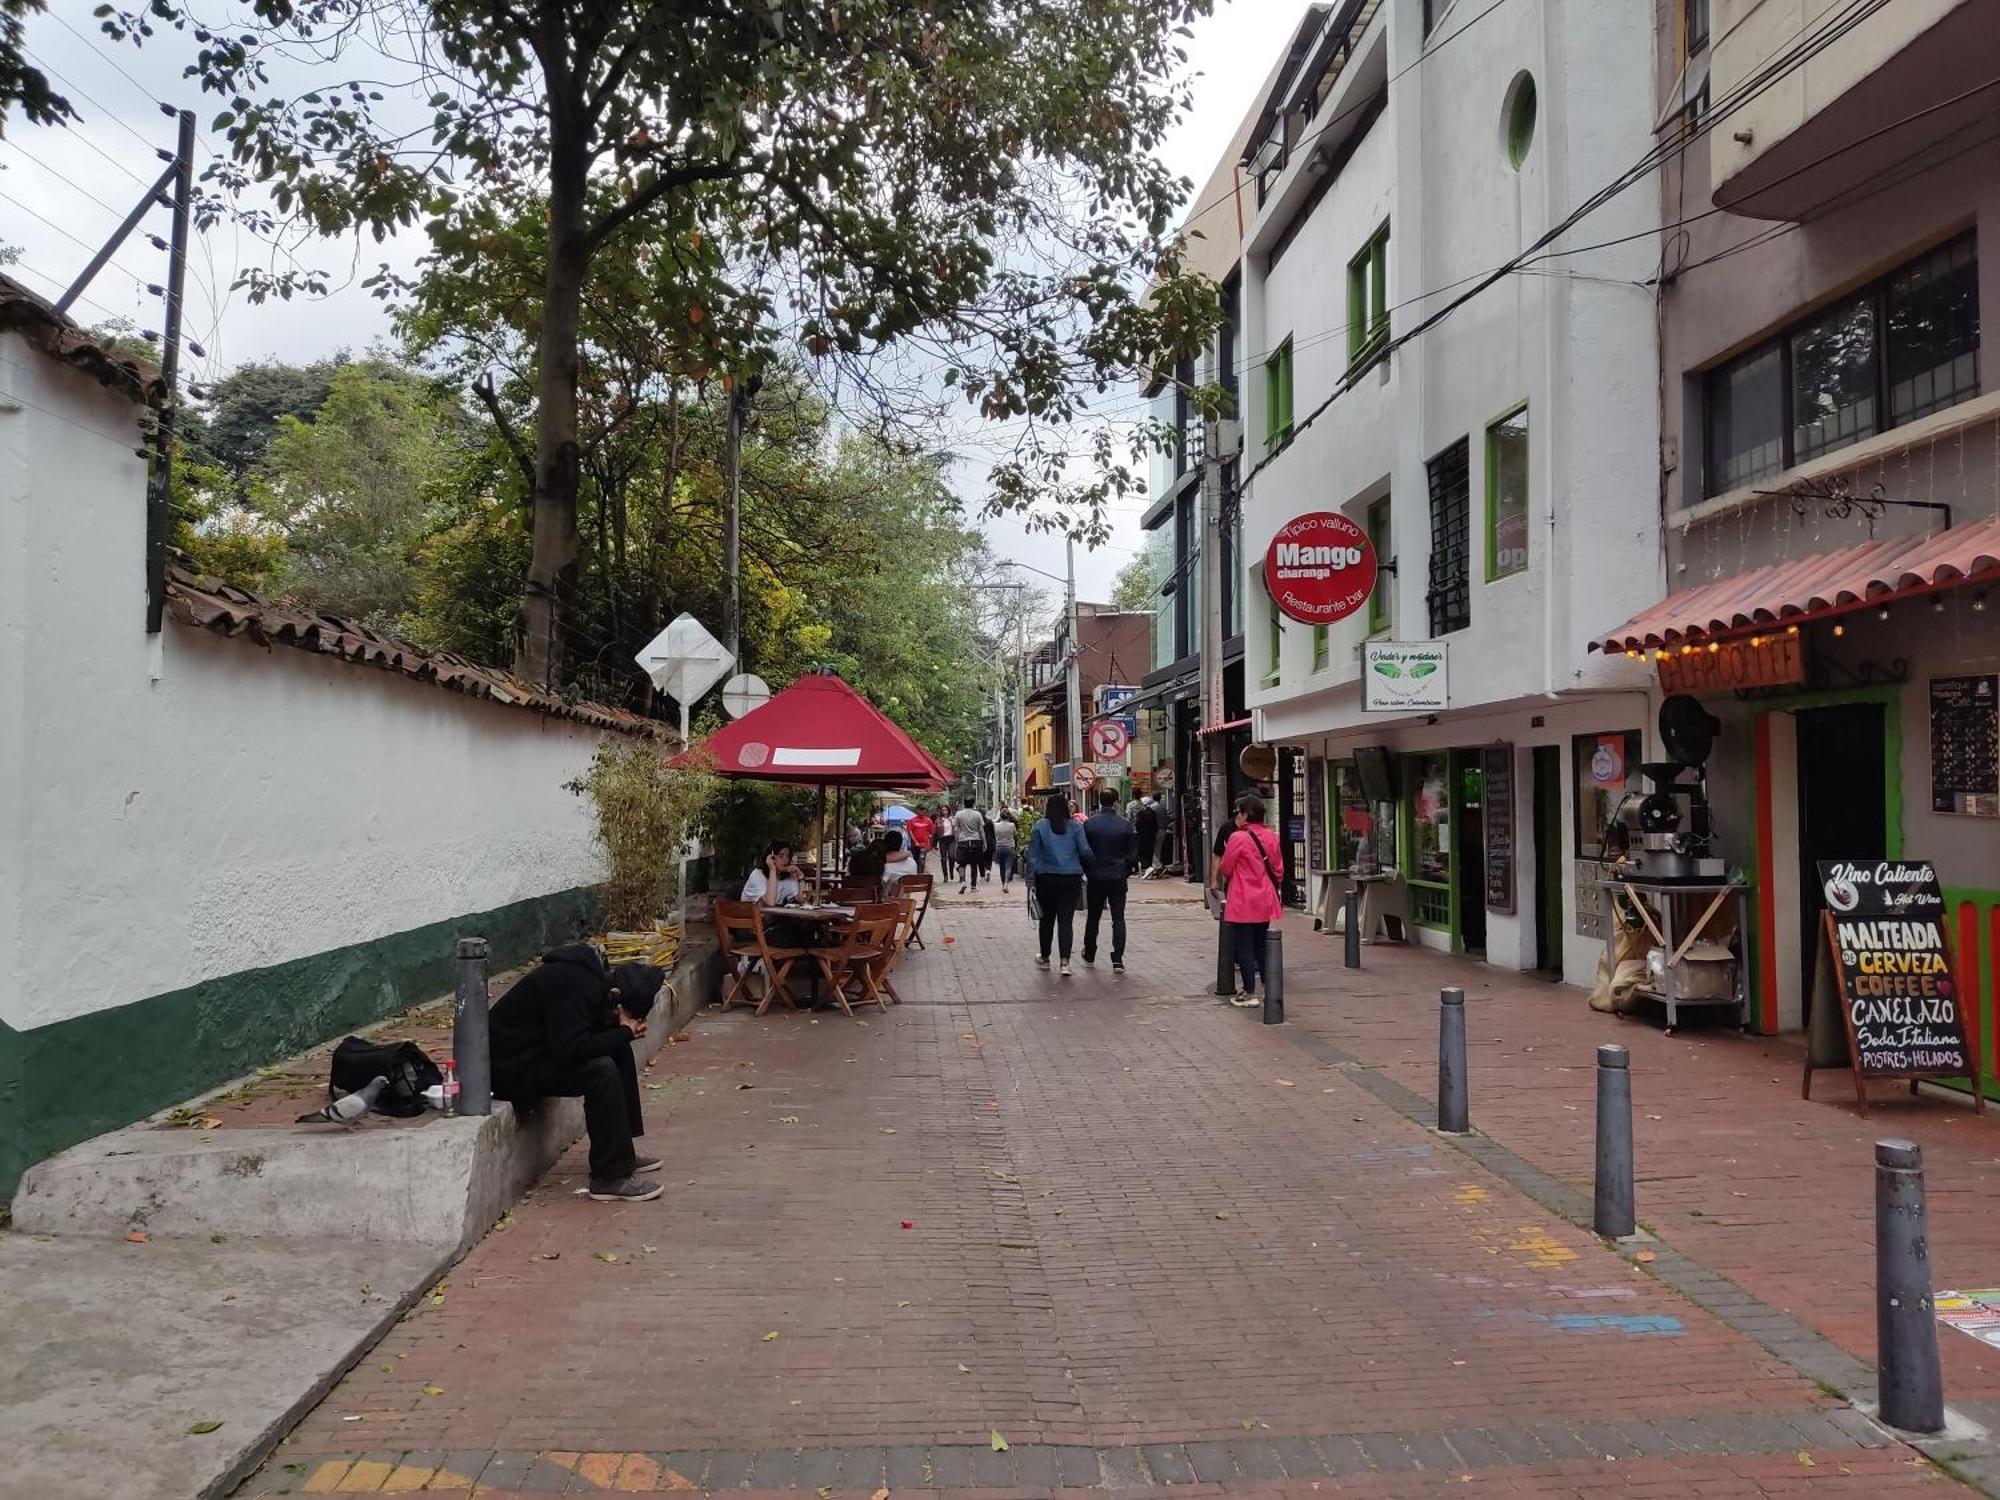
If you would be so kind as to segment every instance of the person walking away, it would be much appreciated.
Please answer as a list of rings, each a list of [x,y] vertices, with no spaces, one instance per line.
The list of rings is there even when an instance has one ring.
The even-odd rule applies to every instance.
[[[1111,966],[1114,972],[1123,973],[1127,939],[1126,914],[1128,883],[1136,855],[1137,837],[1132,823],[1120,813],[1117,792],[1108,790],[1099,794],[1099,810],[1083,824],[1090,851],[1087,873],[1087,915],[1082,944],[1082,958],[1086,965],[1095,964],[1101,918],[1108,906],[1111,916]]]
[[[996,845],[996,832],[994,818],[982,811],[982,833],[980,867],[980,876],[991,883]]]
[[[948,883],[956,871],[957,833],[955,816],[948,803],[939,806],[935,821],[934,847],[938,856],[938,875],[941,883]]]
[[[1011,810],[1003,807],[993,821],[993,843],[995,860],[998,867],[1002,892],[1009,888],[1016,863],[1016,847],[1017,823]]]
[[[554,948],[493,1005],[489,1019],[493,1094],[528,1112],[544,1097],[581,1097],[589,1143],[588,1197],[597,1201],[640,1202],[660,1196],[659,1182],[641,1183],[638,1176],[660,1171],[661,1159],[636,1153],[633,1138],[644,1134],[637,1066],[631,1043],[643,1036],[665,973],[646,963],[611,966],[595,944],[583,943]]]
[[[1246,793],[1235,805],[1234,828],[1227,833],[1222,854],[1211,877],[1211,890],[1220,895],[1226,890],[1222,919],[1230,925],[1232,946],[1242,985],[1230,1003],[1245,1008],[1259,1004],[1256,994],[1258,979],[1262,971],[1266,936],[1271,923],[1279,919],[1281,909],[1279,868],[1282,856],[1276,835],[1264,822],[1266,807],[1260,796]]]
[[[1060,793],[1052,793],[1046,801],[1044,817],[1035,824],[1027,853],[1028,872],[1040,910],[1038,966],[1045,971],[1049,968],[1052,937],[1059,945],[1061,976],[1070,978],[1073,919],[1084,881],[1091,848],[1081,823],[1071,816],[1069,804]]]
[[[1154,866],[1157,852],[1159,825],[1158,809],[1153,797],[1149,794],[1140,799],[1132,818],[1135,836],[1135,869],[1148,872]]]
[[[881,884],[884,899],[893,899],[898,884],[904,877],[922,874],[921,862],[915,858],[903,833],[891,831],[886,838],[881,876]]]
[[[925,867],[925,858],[932,845],[936,830],[936,826],[926,811],[919,806],[915,815],[904,824],[905,841],[912,853],[916,867],[916,873],[922,873]]]
[[[975,797],[967,796],[953,820],[954,838],[958,854],[961,894],[976,889],[979,875],[979,863],[984,853],[985,819],[977,809]]]

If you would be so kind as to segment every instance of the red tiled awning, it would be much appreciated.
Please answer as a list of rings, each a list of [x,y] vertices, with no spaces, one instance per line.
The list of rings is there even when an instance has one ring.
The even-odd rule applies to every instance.
[[[1977,582],[2000,584],[2000,516],[1926,536],[1888,538],[1781,563],[1677,592],[1589,644],[1592,649],[1613,652],[1644,650],[1699,639],[1716,639],[1835,615]]]
[[[807,675],[675,759],[677,764],[705,756],[724,777],[813,786],[842,786],[854,788],[940,790],[952,784],[952,774],[896,724],[836,674]]]

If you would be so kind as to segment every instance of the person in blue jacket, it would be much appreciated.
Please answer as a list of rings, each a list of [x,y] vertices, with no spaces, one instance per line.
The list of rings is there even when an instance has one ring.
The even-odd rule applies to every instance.
[[[1048,970],[1052,936],[1059,942],[1061,976],[1070,978],[1073,920],[1082,892],[1091,849],[1081,821],[1072,818],[1069,803],[1059,792],[1048,797],[1043,818],[1034,827],[1026,857],[1028,876],[1032,882],[1039,907],[1039,968]]]

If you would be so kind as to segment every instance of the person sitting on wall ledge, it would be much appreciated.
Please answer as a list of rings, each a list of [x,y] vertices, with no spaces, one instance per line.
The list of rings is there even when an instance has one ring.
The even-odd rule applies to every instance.
[[[660,1171],[661,1159],[636,1154],[632,1138],[645,1134],[633,1042],[641,1037],[665,976],[661,968],[635,962],[612,967],[595,944],[579,943],[556,948],[501,997],[490,1013],[493,1094],[526,1111],[544,1097],[581,1097],[589,1141],[589,1197],[598,1201],[637,1202],[660,1196],[660,1184],[639,1182],[639,1175]]]

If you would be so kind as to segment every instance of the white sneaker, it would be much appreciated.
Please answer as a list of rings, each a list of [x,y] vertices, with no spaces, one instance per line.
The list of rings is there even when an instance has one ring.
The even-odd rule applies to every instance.
[[[1045,955],[1041,955],[1036,957],[1036,964],[1039,969],[1046,972],[1050,966],[1050,959]]]
[[[1072,977],[1073,973],[1071,964],[1067,959],[1061,963],[1059,972],[1061,977]]]

